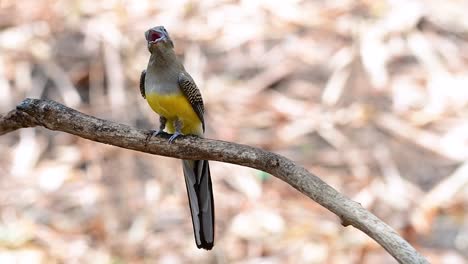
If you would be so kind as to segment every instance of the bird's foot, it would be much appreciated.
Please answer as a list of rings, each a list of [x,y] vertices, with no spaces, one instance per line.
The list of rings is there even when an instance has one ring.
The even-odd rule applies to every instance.
[[[163,133],[164,133],[164,131],[160,129],[161,130],[151,130],[149,134],[146,139],[145,146],[146,146],[153,136],[154,137],[155,137]]]
[[[165,132],[161,129],[159,130],[153,130],[151,136],[151,137],[155,137]]]
[[[183,134],[179,132],[175,132],[169,139],[169,141],[168,139],[169,143],[173,143],[175,139],[181,135]]]

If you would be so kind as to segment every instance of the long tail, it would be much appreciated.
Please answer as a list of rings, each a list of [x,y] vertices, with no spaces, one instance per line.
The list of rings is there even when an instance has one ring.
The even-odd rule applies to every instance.
[[[214,246],[214,203],[213,194],[210,171],[208,161],[204,160],[183,160],[183,167],[187,190],[191,213],[195,239],[197,247],[209,250]]]

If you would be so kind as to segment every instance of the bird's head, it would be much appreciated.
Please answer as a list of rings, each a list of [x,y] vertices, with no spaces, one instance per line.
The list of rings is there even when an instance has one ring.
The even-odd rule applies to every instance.
[[[170,49],[174,48],[174,45],[168,34],[167,30],[162,26],[157,26],[150,29],[145,32],[145,37],[147,41],[148,48],[151,54],[152,53],[157,49],[162,50]]]

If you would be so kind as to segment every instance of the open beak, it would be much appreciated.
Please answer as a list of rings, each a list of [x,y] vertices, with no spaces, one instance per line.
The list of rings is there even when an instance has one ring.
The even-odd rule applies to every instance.
[[[155,30],[151,29],[147,31],[145,35],[149,46],[155,44],[160,41],[166,40],[167,38],[165,34],[165,33]]]

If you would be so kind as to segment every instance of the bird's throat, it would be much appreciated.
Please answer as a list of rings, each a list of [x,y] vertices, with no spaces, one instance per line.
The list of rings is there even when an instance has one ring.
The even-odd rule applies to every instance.
[[[178,61],[175,53],[173,49],[171,48],[160,47],[156,47],[152,50],[149,62],[149,66],[161,69],[173,67],[178,65],[174,65],[174,64],[178,64]]]

